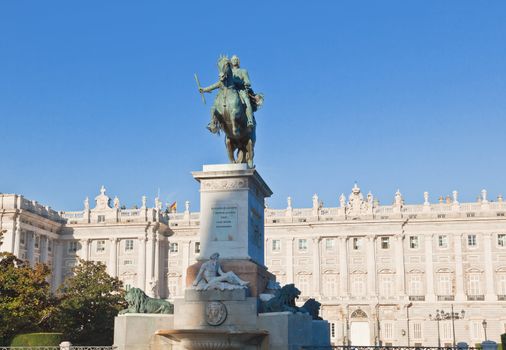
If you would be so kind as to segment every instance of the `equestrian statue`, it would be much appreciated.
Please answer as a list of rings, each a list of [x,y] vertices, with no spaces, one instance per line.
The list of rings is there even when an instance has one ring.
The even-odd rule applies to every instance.
[[[254,93],[252,89],[248,73],[245,69],[240,68],[240,61],[238,57],[234,55],[231,59],[225,56],[221,56],[218,61],[219,81],[207,87],[200,87],[198,79],[195,75],[199,91],[205,104],[205,99],[203,93],[219,89],[213,105],[211,109],[211,119],[207,127],[210,132],[214,134],[219,134],[222,130],[225,134],[225,143],[229,159],[231,163],[247,163],[249,167],[253,168],[254,148],[256,137],[256,121],[253,113],[263,104],[263,95]]]

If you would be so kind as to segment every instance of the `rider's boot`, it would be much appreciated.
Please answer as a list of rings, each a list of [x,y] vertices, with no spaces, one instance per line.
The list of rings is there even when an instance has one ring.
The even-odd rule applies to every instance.
[[[246,111],[247,119],[247,127],[254,127],[255,125],[253,119],[252,111],[247,109]]]
[[[211,132],[211,133],[216,134],[219,130],[217,126],[217,121],[213,114],[213,116],[212,115],[211,120],[207,126],[206,128]]]

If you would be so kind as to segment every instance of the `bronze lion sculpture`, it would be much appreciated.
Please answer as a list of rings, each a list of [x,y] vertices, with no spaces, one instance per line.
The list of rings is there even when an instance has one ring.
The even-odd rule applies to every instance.
[[[128,304],[128,308],[119,312],[119,314],[132,313],[139,313],[162,314],[174,314],[174,306],[169,302],[165,300],[152,298],[147,296],[141,289],[137,288],[130,288],[125,295],[125,299]]]
[[[307,311],[300,308],[296,306],[295,301],[301,294],[300,290],[296,288],[294,284],[287,284],[280,289],[275,292],[274,297],[264,303],[264,312],[281,312],[285,311],[296,312],[302,312],[307,313]]]

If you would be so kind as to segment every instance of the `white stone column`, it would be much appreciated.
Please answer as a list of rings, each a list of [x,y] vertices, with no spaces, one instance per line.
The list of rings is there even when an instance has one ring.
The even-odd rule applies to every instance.
[[[377,295],[376,288],[376,257],[375,246],[376,236],[366,236],[367,267],[367,283],[368,295],[372,297]]]
[[[109,239],[110,243],[109,252],[109,274],[114,277],[117,277],[117,264],[118,266],[117,259],[117,242],[118,242],[117,238],[114,237]]]
[[[16,218],[15,225],[15,227],[12,235],[14,240],[13,243],[13,254],[17,257],[19,258],[20,251],[20,247],[21,229],[20,215],[18,214]],[[25,239],[25,245],[27,242],[25,237]]]
[[[294,254],[293,249],[294,239],[295,238],[291,237],[286,239],[287,248],[286,253],[287,257],[286,262],[286,284],[293,283],[294,283]]]
[[[81,241],[80,239],[81,248],[83,249],[79,250],[79,257],[84,260],[88,260],[89,258],[89,239],[82,239]]]
[[[138,288],[140,288],[144,291],[146,291],[146,236],[142,236],[138,238],[139,244],[138,267]]]
[[[348,270],[347,243],[347,237],[339,237],[339,247],[338,251],[339,257],[340,285],[341,296],[346,298],[349,296],[348,275]]]
[[[154,252],[155,248],[154,239],[154,233],[152,232],[148,232],[147,236],[146,257],[146,284],[145,289],[146,287],[146,292],[149,296],[151,293],[151,283],[153,279],[154,275]]]
[[[314,292],[315,297],[321,296],[321,273],[320,269],[321,265],[321,246],[320,248],[321,237],[314,237],[313,240],[313,278],[312,282],[314,286]]]
[[[182,290],[186,289],[186,285],[187,269],[189,265],[191,240],[187,242],[183,242],[181,243],[182,251],[182,272],[181,270],[182,276],[182,288],[178,288],[178,290],[182,292]]]
[[[155,241],[155,246],[154,267],[154,276],[156,283],[157,289],[156,296],[158,297],[160,294],[161,285],[159,269],[160,255],[160,238],[157,232],[154,237]]]
[[[400,234],[395,236],[395,255],[396,277],[396,288],[398,295],[402,296],[406,296],[405,283],[405,276],[404,253],[404,234]]]
[[[464,278],[462,256],[462,235],[458,234],[454,236],[454,243],[455,265],[455,280],[456,290],[455,301],[465,301]]]
[[[61,285],[62,281],[63,251],[64,244],[60,241],[54,240],[54,244],[53,247],[54,251],[53,272],[54,275],[52,289],[54,291]]]
[[[426,301],[432,302],[436,301],[434,286],[434,275],[433,252],[433,242],[432,244],[433,235],[432,234],[424,236],[425,244],[425,264],[426,286]]]
[[[485,272],[486,286],[486,290],[485,301],[497,301],[497,296],[496,291],[494,287],[494,273],[492,257],[492,234],[488,233],[484,233],[484,252]]]

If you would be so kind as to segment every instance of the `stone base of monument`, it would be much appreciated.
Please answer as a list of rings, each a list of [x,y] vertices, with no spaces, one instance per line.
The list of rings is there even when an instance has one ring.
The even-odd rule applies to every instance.
[[[120,350],[146,349],[157,350],[194,350],[200,349],[268,350],[325,349],[331,345],[328,321],[315,321],[309,314],[285,312],[261,313],[260,295],[265,292],[269,280],[275,281],[275,276],[268,271],[264,264],[264,199],[273,193],[255,169],[248,168],[246,164],[220,164],[216,165],[204,165],[203,170],[192,174],[200,184],[201,199],[200,228],[201,251],[198,262],[187,269],[186,289],[184,298],[174,299],[174,316],[146,315],[122,315],[117,317],[115,323],[115,346]],[[203,263],[213,263],[202,268],[208,273],[219,272],[218,266],[226,273],[236,276],[229,281],[217,281],[224,284],[213,284],[212,278],[203,286],[200,277],[197,286],[200,290],[193,289],[192,285]],[[219,252],[219,260],[209,261],[214,254]],[[247,288],[242,285],[243,281],[248,281]]]
[[[155,334],[160,329],[173,328],[173,324],[174,315],[150,314],[124,314],[115,318],[114,331],[114,344],[118,349],[125,350],[148,350],[153,348],[154,344],[159,342]]]

